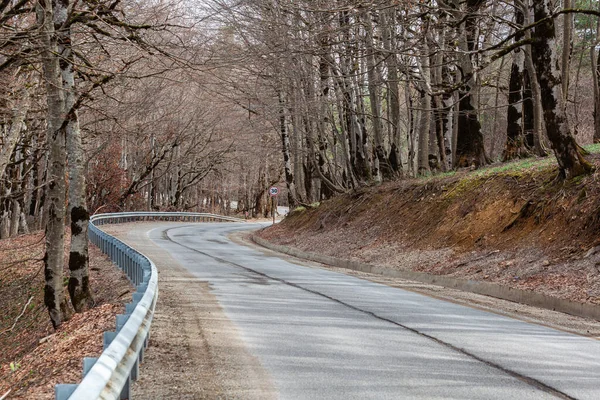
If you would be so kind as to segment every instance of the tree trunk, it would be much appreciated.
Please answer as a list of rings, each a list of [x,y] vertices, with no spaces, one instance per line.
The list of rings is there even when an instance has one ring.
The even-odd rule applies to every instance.
[[[6,210],[0,216],[0,239],[6,239],[10,237],[10,221],[9,214]]]
[[[429,165],[429,137],[431,129],[431,69],[429,66],[429,47],[427,41],[424,37],[422,45],[422,55],[418,63],[419,70],[422,80],[420,86],[421,101],[419,105],[420,120],[419,125],[419,152],[417,173],[421,175],[427,174],[430,170]],[[425,25],[424,30],[428,29],[426,21],[424,21]]]
[[[559,165],[560,176],[567,179],[583,174],[592,170],[592,166],[585,158],[571,133],[564,105],[561,76],[558,63],[556,32],[554,19],[550,18],[551,0],[533,0],[535,22],[539,24],[535,28],[535,40],[532,46],[532,57],[541,91],[542,103],[547,134],[550,141]]]
[[[69,209],[71,232],[71,239],[68,265],[70,273],[68,288],[71,302],[76,312],[84,311],[93,305],[93,301],[89,283],[88,229],[89,213],[86,202],[86,186],[84,166],[84,156],[77,110],[73,109],[75,105],[75,83],[73,67],[73,59],[71,47],[71,27],[65,27],[67,17],[66,13],[56,13],[60,17],[55,19],[55,23],[61,26],[61,30],[58,36],[58,48],[60,56],[60,66],[64,96],[64,113],[66,120],[66,138],[69,172]],[[64,4],[65,10],[68,4]]]
[[[149,175],[148,203],[149,211],[158,211],[159,207],[158,209],[156,202],[156,195],[157,195],[155,179],[155,170],[153,167]],[[154,160],[156,156],[156,141],[154,133],[152,133],[150,141],[151,151],[151,159]]]
[[[383,176],[387,177],[391,177],[391,171],[387,163],[386,154],[383,137],[383,131],[381,119],[381,102],[379,85],[380,83],[380,74],[373,42],[373,38],[374,34],[373,29],[372,18],[369,12],[366,11],[362,13],[362,18],[365,25],[366,36],[365,41],[368,86],[374,141],[375,152],[373,159],[373,169],[372,174],[374,179],[379,182],[381,181]]]
[[[398,59],[395,53],[396,37],[395,29],[396,29],[395,9],[383,10],[381,14],[384,27],[383,43],[385,50],[389,53],[385,58],[388,76],[387,82],[388,92],[388,108],[390,116],[389,124],[391,125],[390,144],[390,149],[387,160],[392,175],[386,178],[390,178],[395,174],[401,173],[402,167],[401,144],[399,84],[398,65]]]
[[[527,124],[530,117],[533,124],[531,131],[527,131],[528,127],[526,126],[526,135],[532,134],[528,140],[533,143],[533,147],[536,155],[541,156],[545,156],[548,154],[545,139],[545,128],[544,115],[542,105],[542,95],[535,67],[533,63],[532,52],[532,46],[524,46],[526,69],[524,76],[524,83],[526,90],[529,88],[531,92],[531,96],[527,97],[527,92],[524,93],[525,97],[524,104],[524,123]],[[524,25],[528,25],[532,23],[534,19],[532,9],[528,8],[524,10],[525,20]],[[525,39],[532,40],[532,33],[530,29],[525,32]]]
[[[429,157],[430,132],[431,128],[431,89],[430,78],[431,74],[429,62],[429,48],[426,40],[423,40],[423,55],[420,59],[419,68],[422,79],[420,91],[420,114],[418,146],[418,174],[423,175],[430,172]]]
[[[469,53],[476,48],[476,34],[475,29],[476,13],[482,5],[483,0],[466,0],[466,12],[455,13],[456,19],[464,21],[460,23],[458,30],[459,63],[461,72],[462,85],[458,91],[459,99],[458,133],[456,151],[455,166],[460,167],[473,166],[477,167],[490,163],[485,153],[483,136],[475,104],[476,82],[472,61]],[[458,10],[460,6],[458,1],[454,1]]]
[[[449,111],[445,103],[449,96],[448,94],[437,94],[433,96],[433,115],[435,123],[434,127],[436,136],[437,150],[439,157],[439,166],[443,172],[447,171],[450,166],[448,163],[448,156],[451,152],[449,142],[451,135],[450,129],[451,125],[449,118]],[[444,64],[444,53],[442,51],[431,55],[431,60],[430,65],[432,72],[432,87],[435,92],[444,87],[444,70],[448,68]],[[441,30],[438,40],[442,50],[445,50],[446,40],[445,28]],[[435,40],[430,39],[432,43]]]
[[[286,186],[288,191],[288,205],[291,210],[299,204],[296,195],[296,190],[293,171],[291,161],[291,155],[290,142],[286,120],[285,111],[285,101],[281,92],[278,95],[280,108],[279,121],[280,134],[282,142],[282,148],[284,163],[284,169],[286,182]]]
[[[8,165],[13,152],[21,136],[24,121],[30,106],[30,96],[27,90],[23,89],[19,94],[20,98],[16,102],[12,111],[12,115],[10,127],[6,135],[2,140],[3,144],[0,150],[0,182],[3,180],[5,171]]]
[[[12,203],[11,215],[10,226],[10,237],[14,237],[18,236],[19,232],[19,226],[21,212],[21,208],[18,200],[13,198]]]
[[[504,161],[527,156],[528,154],[524,138],[523,117],[523,90],[525,59],[524,50],[519,47],[514,50],[509,83],[509,89],[507,113],[507,135],[503,158]],[[518,4],[514,4],[516,29],[521,29],[524,23],[524,14]],[[524,36],[524,33],[518,33],[515,37],[515,42],[521,41]]]
[[[592,68],[594,91],[594,110],[593,114],[594,120],[594,134],[593,139],[595,143],[600,142],[600,51],[597,51],[596,47],[600,42],[600,19],[599,17],[596,27],[596,39],[590,50],[590,55]]]
[[[369,153],[366,145],[368,141],[364,117],[364,108],[361,94],[357,80],[355,76],[359,73],[356,58],[351,46],[345,46],[344,51],[339,55],[340,59],[340,68],[343,81],[344,113],[346,121],[348,141],[350,152],[350,161],[353,168],[353,173],[357,180],[361,183],[369,182],[372,178],[372,172],[369,157]],[[341,35],[344,43],[351,43],[350,24],[350,20],[349,11],[341,11],[338,15],[339,26],[342,31]]]
[[[57,39],[53,22],[54,10],[51,0],[40,0],[37,8],[38,18],[41,27],[42,55],[42,64],[47,96],[48,117],[47,122],[47,138],[49,150],[48,174],[47,179],[48,184],[45,202],[46,222],[45,236],[46,240],[46,247],[44,259],[45,286],[44,295],[44,302],[48,310],[53,328],[58,328],[66,318],[67,307],[64,295],[63,286],[64,251],[66,185],[65,178],[65,127],[63,123],[64,101],[61,76],[59,66]],[[62,10],[65,14],[67,9]]]
[[[564,106],[566,107],[568,101],[569,75],[571,60],[573,33],[573,14],[569,13],[563,14],[563,41],[562,45],[563,49],[562,54],[562,61],[561,70],[563,71],[562,78],[562,88],[564,100]],[[572,9],[572,0],[563,0],[563,9]]]

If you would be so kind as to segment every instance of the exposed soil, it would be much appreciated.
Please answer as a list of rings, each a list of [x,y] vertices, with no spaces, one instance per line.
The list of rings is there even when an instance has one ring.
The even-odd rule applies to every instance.
[[[566,182],[556,180],[556,168],[534,163],[526,168],[489,169],[471,172],[460,172],[453,175],[388,183],[339,196],[313,207],[294,211],[279,224],[261,231],[260,236],[275,243],[294,247],[304,250],[389,267],[498,283],[525,290],[531,290],[575,301],[600,304],[600,173]],[[593,160],[598,168],[597,155]]]
[[[81,314],[72,314],[70,319],[54,331],[50,323],[48,314],[43,302],[44,277],[42,260],[44,248],[44,237],[41,232],[0,241],[0,350],[0,398],[9,391],[8,399],[54,399],[54,385],[58,383],[78,383],[81,379],[83,357],[97,357],[102,351],[102,332],[115,329],[115,315],[124,312],[124,303],[130,302],[133,289],[126,277],[95,246],[90,246],[90,282],[96,306]],[[65,295],[67,299],[66,283],[65,279]],[[65,277],[69,274],[66,268]]]

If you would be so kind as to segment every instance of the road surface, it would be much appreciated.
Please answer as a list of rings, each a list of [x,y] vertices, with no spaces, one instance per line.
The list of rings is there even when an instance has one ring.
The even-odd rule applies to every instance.
[[[540,399],[553,398],[600,399],[600,341],[513,319],[331,271],[299,265],[232,242],[227,236],[238,230],[256,229],[256,225],[220,223],[198,224],[139,224],[122,238],[157,261],[160,277],[156,329],[163,332],[159,351],[179,340],[186,349],[185,363],[194,364],[194,354],[204,353],[204,360],[168,378],[160,364],[172,351],[145,362],[137,390],[143,397],[204,398],[357,399]],[[181,331],[190,329],[174,327],[187,322],[191,317],[174,318],[181,307],[193,314],[197,331],[181,339]],[[192,346],[183,342],[202,337],[201,344]],[[182,374],[186,377],[173,386],[168,386]],[[161,311],[161,300],[169,302]],[[144,386],[155,388],[144,393]],[[168,332],[172,332],[177,339],[171,339]],[[178,368],[174,362],[168,369]]]

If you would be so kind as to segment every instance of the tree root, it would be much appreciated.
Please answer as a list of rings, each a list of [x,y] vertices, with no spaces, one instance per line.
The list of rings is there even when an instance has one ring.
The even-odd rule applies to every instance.
[[[502,230],[502,232],[505,232],[515,226],[518,221],[523,218],[525,218],[530,215],[531,215],[532,207],[535,203],[531,200],[528,200],[521,208],[519,211],[511,220]]]

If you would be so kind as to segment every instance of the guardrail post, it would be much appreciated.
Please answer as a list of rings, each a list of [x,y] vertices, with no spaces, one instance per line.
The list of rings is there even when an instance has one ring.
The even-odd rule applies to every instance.
[[[83,376],[85,377],[89,371],[91,369],[98,359],[99,358],[91,357],[84,357],[83,364]]]
[[[137,380],[139,376],[139,366],[140,358],[139,354],[144,350],[142,350],[138,355],[138,356],[132,368],[130,378],[133,381],[137,381]]]
[[[148,345],[148,338],[149,334],[144,338],[144,342],[140,352],[138,355],[138,359],[139,363],[142,363],[144,359],[145,351]]]
[[[127,275],[127,270],[128,270],[130,266],[129,267],[128,257],[129,249],[125,247],[123,249],[123,254],[122,269]]]
[[[77,388],[79,386],[76,384],[58,384],[56,385],[55,386],[55,399],[58,400],[67,400],[73,393]]]
[[[110,345],[117,335],[117,332],[107,331],[106,330],[103,334],[103,348],[105,349]]]
[[[131,377],[128,377],[122,390],[119,398],[122,400],[126,400],[131,398]]]
[[[116,330],[117,332],[120,331],[127,321],[130,315],[131,314],[118,314],[116,317]]]

